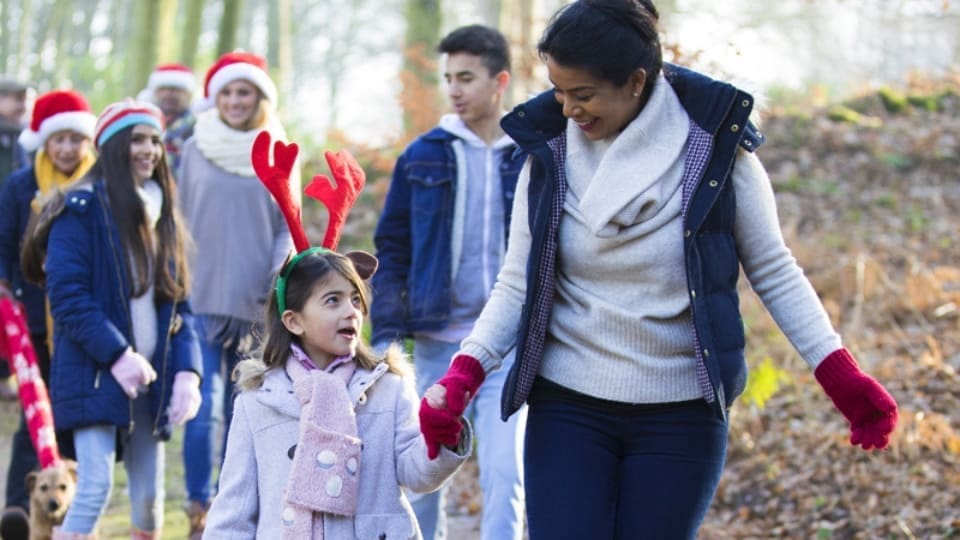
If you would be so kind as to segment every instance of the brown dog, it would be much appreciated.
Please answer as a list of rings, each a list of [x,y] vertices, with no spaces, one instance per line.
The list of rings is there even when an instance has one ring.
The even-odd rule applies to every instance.
[[[38,472],[32,472],[27,475],[26,482],[30,495],[30,512],[29,517],[30,533],[29,540],[49,540],[52,535],[52,528],[62,523],[66,513],[75,496],[77,476],[77,465],[75,461],[65,460]]]

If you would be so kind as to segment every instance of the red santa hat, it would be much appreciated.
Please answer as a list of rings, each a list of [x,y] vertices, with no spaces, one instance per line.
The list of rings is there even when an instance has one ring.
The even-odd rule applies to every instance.
[[[196,82],[194,74],[191,68],[182,64],[174,63],[159,64],[150,75],[148,81],[148,89],[154,91],[159,88],[165,87],[182,89],[189,93],[194,91]]]
[[[277,90],[267,71],[267,64],[265,59],[255,54],[244,52],[229,52],[221,56],[209,69],[205,77],[203,97],[197,100],[194,105],[194,109],[199,112],[215,107],[217,94],[227,85],[238,80],[245,80],[255,85],[261,92],[267,101],[275,104],[277,99]]]
[[[36,100],[29,127],[21,132],[19,139],[20,144],[27,152],[32,152],[43,146],[47,139],[54,133],[65,130],[74,131],[92,139],[96,120],[86,99],[80,93],[70,90],[55,90],[42,95]]]

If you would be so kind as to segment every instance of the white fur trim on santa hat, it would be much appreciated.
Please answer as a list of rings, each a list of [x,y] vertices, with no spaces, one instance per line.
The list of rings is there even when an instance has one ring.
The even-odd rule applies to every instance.
[[[40,148],[52,134],[65,130],[74,131],[92,139],[97,118],[92,113],[81,111],[70,111],[56,114],[45,119],[42,123],[38,133],[28,128],[22,131],[18,140],[22,147],[28,152],[32,152]]]
[[[214,107],[216,103],[216,95],[227,85],[238,80],[247,80],[259,88],[268,102],[276,105],[277,93],[275,85],[266,72],[254,65],[242,62],[236,62],[220,68],[211,78],[204,97],[195,100],[192,107],[195,112],[199,113]]]
[[[154,90],[158,88],[165,87],[179,88],[191,94],[195,88],[195,78],[192,73],[180,70],[171,70],[156,70],[151,73],[148,80],[148,88]]]

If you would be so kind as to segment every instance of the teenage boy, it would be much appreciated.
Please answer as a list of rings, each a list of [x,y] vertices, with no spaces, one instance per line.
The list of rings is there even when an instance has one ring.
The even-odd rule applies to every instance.
[[[490,294],[505,253],[514,190],[525,156],[515,154],[516,145],[498,125],[505,112],[503,101],[510,79],[509,47],[503,35],[495,29],[474,25],[457,29],[443,39],[437,50],[444,55],[444,76],[453,113],[444,115],[437,126],[411,143],[397,161],[383,211],[374,236],[380,266],[372,281],[375,294],[371,311],[373,347],[378,348],[412,337],[417,389],[420,394],[444,375],[462,339],[467,336]],[[499,371],[490,374],[467,410],[475,425],[483,502],[481,537],[492,540],[520,540],[523,531],[522,438],[526,416],[524,410],[504,422],[500,418],[500,394],[514,357],[509,356]],[[445,487],[438,492],[411,498],[425,540],[434,540],[446,537]]]

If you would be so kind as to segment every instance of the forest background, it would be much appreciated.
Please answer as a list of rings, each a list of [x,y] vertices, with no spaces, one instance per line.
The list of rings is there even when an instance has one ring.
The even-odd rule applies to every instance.
[[[848,445],[846,424],[819,389],[809,371],[743,281],[741,302],[748,333],[749,389],[732,409],[727,469],[700,536],[704,538],[960,538],[960,205],[960,3],[947,0],[660,0],[662,38],[668,59],[744,85],[761,98],[760,120],[768,143],[758,152],[771,175],[785,236],[845,339],[865,367],[888,387],[901,406],[901,421],[887,452],[864,452]],[[448,30],[476,21],[500,27],[513,47],[513,79],[509,101],[512,105],[549,86],[534,46],[546,21],[562,0],[271,0],[0,0],[0,71],[32,81],[38,92],[69,86],[85,92],[97,112],[108,103],[139,92],[156,62],[180,61],[194,68],[200,80],[219,53],[240,48],[266,56],[280,91],[279,110],[292,139],[300,143],[305,174],[325,172],[321,150],[347,148],[359,157],[369,181],[345,229],[344,248],[368,248],[396,156],[413,137],[433,126],[446,107],[434,46]],[[455,478],[450,503],[452,539],[478,538],[480,502],[474,462]],[[168,448],[166,539],[185,537],[179,431]],[[110,510],[101,527],[104,538],[125,538],[127,510],[121,473]],[[0,404],[0,478],[4,478],[17,408]],[[311,238],[322,237],[325,212],[308,200],[304,212]]]

